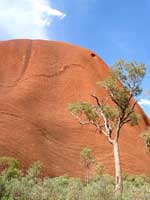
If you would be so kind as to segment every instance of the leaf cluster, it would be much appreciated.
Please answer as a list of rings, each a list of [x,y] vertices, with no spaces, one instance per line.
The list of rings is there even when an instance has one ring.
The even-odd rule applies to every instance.
[[[147,152],[150,152],[150,128],[149,126],[145,132],[141,134],[141,138],[144,140],[146,147]]]
[[[112,68],[112,73],[114,77],[114,78],[119,79],[127,91],[128,91],[134,95],[132,96],[136,96],[140,94],[142,90],[141,85],[141,84],[146,72],[146,68],[144,63],[139,63],[139,65],[136,61],[126,62],[124,60],[120,60],[114,64]]]
[[[93,163],[96,162],[96,158],[95,157],[91,155],[92,151],[89,147],[85,147],[85,149],[84,147],[80,153],[80,157],[85,161],[89,163]]]
[[[76,115],[80,114],[78,115],[80,115],[84,114],[89,121],[96,121],[98,118],[98,113],[97,115],[95,107],[92,106],[92,104],[85,102],[80,101],[76,103],[72,103],[68,104],[68,108],[70,111],[71,112]]]
[[[105,80],[104,79],[103,85],[108,93],[108,94],[113,102],[114,102],[115,108],[117,110],[116,114],[116,118],[118,114],[118,118],[122,121],[122,124],[129,122],[132,126],[137,125],[139,117],[134,111],[135,106],[137,102],[132,98],[140,94],[142,90],[141,87],[141,83],[145,75],[146,69],[145,64],[142,63],[138,64],[138,63],[134,61],[130,62],[126,62],[123,60],[119,60],[119,61],[115,63],[111,70],[111,77],[110,77]],[[119,80],[122,84],[122,85],[117,81]],[[111,115],[109,115],[110,117],[111,119]]]
[[[118,80],[116,78],[112,77],[110,78],[106,78],[108,79],[104,80],[103,84],[106,89],[108,93],[108,94],[114,103],[116,108],[116,111],[117,109],[119,113],[123,111],[123,110],[125,111],[129,106],[129,101],[130,95],[129,90],[128,92],[125,88],[118,85]]]
[[[140,116],[136,113],[134,112],[130,114],[129,117],[129,121],[131,126],[139,125],[138,124]]]
[[[135,112],[135,108],[137,101],[133,98],[141,93],[142,89],[141,88],[141,84],[143,79],[145,75],[146,69],[145,64],[141,63],[139,65],[136,61],[128,62],[123,61],[125,60],[121,60],[116,62],[114,66],[112,67],[111,72],[111,76],[104,80],[102,84],[106,91],[108,95],[112,101],[112,106],[108,105],[104,97],[100,100],[97,96],[91,95],[94,99],[96,101],[96,105],[92,105],[91,103],[85,102],[80,101],[76,103],[69,104],[68,107],[71,112],[78,121],[83,125],[87,124],[91,124],[95,126],[99,133],[104,133],[108,138],[110,143],[112,143],[112,132],[115,132],[115,136],[114,139],[118,140],[121,128],[127,123],[130,123],[131,127],[138,124],[139,116]]]
[[[150,141],[150,127],[148,127],[146,131],[141,134],[141,137],[145,142]]]
[[[102,108],[102,110],[106,118],[112,121],[114,121],[116,116],[118,116],[118,113],[117,109],[108,105],[104,105]]]

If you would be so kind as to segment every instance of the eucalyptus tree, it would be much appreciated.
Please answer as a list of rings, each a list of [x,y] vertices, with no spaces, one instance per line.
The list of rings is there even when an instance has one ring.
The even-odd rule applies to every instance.
[[[90,96],[94,99],[94,103],[79,101],[75,103],[69,103],[68,107],[72,115],[78,120],[80,124],[85,125],[91,124],[97,128],[99,134],[104,134],[110,144],[113,145],[114,162],[115,168],[115,195],[118,196],[122,194],[122,172],[121,167],[119,145],[119,141],[121,130],[124,125],[128,123],[133,126],[138,124],[138,116],[135,112],[135,107],[138,101],[134,98],[141,94],[142,90],[141,85],[143,79],[145,75],[146,69],[145,64],[141,63],[139,65],[136,61],[128,62],[123,61],[125,60],[120,60],[114,64],[110,71],[111,71],[110,76],[100,83],[101,86],[105,88],[106,92],[106,97],[99,98],[95,93]]]

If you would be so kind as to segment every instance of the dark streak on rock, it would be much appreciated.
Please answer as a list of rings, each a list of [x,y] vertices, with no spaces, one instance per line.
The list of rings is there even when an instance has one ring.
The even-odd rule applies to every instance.
[[[26,53],[23,65],[22,64],[22,69],[19,80],[16,81],[18,81],[22,78],[25,72],[28,67],[31,55],[32,49],[32,40],[30,40],[26,50]]]

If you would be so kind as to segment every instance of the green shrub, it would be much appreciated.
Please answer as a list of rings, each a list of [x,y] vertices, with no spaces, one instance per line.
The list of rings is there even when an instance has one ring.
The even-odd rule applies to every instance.
[[[76,178],[72,178],[67,176],[63,176],[52,178],[48,177],[42,178],[41,173],[41,162],[35,162],[27,171],[23,173],[22,171],[18,169],[18,164],[13,164],[18,162],[14,159],[10,158],[4,159],[2,163],[7,163],[7,165],[1,173],[0,176],[0,199],[3,200],[115,200],[113,190],[114,192],[114,177],[106,174],[97,174],[90,178],[88,185],[83,183],[80,179]],[[150,185],[149,176],[144,176],[124,175],[123,194],[122,199],[118,200],[150,200]]]

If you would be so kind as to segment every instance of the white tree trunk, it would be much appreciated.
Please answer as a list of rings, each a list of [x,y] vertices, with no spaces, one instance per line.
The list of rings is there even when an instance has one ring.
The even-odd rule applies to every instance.
[[[118,142],[117,140],[113,142],[114,151],[114,155],[115,169],[115,196],[117,196],[117,197],[121,195],[122,193],[122,186],[123,188],[122,184],[122,180],[121,167],[120,159],[119,148]]]

